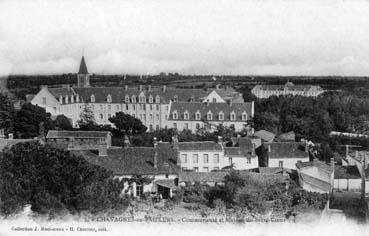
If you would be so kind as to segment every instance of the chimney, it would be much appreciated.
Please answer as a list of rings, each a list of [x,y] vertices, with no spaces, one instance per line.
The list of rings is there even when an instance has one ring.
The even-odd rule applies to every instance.
[[[124,87],[125,91],[128,91],[128,85],[125,85],[125,89]]]
[[[155,137],[153,138],[154,154],[154,168],[157,169],[158,156],[157,145],[157,138]]]
[[[130,146],[130,142],[128,136],[126,135],[124,135],[124,148],[128,148]]]
[[[222,145],[223,144],[223,140],[222,136],[218,136],[218,144]]]
[[[151,85],[148,85],[148,91],[151,92],[152,90],[152,89]]]
[[[143,91],[143,85],[139,85],[139,91]]]
[[[107,147],[105,146],[100,146],[98,150],[98,156],[103,157],[107,156]]]
[[[255,153],[255,143],[252,143],[252,151],[251,155],[253,156],[257,155]]]
[[[166,92],[167,86],[165,84],[162,88],[162,91],[165,92]]]

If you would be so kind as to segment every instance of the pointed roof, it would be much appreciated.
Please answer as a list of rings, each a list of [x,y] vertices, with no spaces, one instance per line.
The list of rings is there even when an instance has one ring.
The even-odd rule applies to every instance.
[[[88,72],[84,57],[83,55],[81,61],[78,74],[88,74]]]

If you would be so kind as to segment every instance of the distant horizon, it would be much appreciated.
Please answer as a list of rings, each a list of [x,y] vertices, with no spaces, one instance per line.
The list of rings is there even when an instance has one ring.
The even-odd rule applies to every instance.
[[[86,56],[86,61],[89,71],[104,75],[177,73],[186,75],[303,76],[369,76],[369,34],[367,30],[369,23],[369,2],[364,0],[352,1],[333,0],[327,1],[291,0],[204,0],[199,2],[195,0],[130,0],[88,1],[36,0],[32,1],[20,0],[2,0],[0,4],[0,75],[50,75],[77,72],[82,55]]]

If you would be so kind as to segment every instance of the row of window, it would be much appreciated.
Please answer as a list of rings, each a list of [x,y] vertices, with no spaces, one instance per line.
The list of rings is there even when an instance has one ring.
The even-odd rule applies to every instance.
[[[213,113],[210,111],[208,111],[206,115],[206,119],[209,120],[213,120]],[[188,120],[190,119],[190,115],[188,111],[185,111],[183,114],[183,118],[184,120]],[[225,115],[222,111],[218,113],[218,120],[223,120],[225,119]],[[199,111],[198,110],[195,114],[195,120],[201,120],[201,112]],[[236,114],[233,110],[230,114],[230,120],[234,121],[235,119],[236,121]],[[172,116],[173,119],[178,119],[179,117],[177,110],[173,111]],[[241,116],[242,121],[246,121],[247,119],[247,113],[245,112],[243,112]]]
[[[150,103],[154,103],[154,97],[150,95],[148,101],[147,100],[145,96],[139,96],[138,98],[138,102],[140,103],[144,103],[148,102]],[[134,94],[131,98],[129,95],[126,95],[125,98],[125,103],[135,103],[137,102],[137,98]],[[111,103],[112,101],[112,97],[109,93],[106,98],[106,102]],[[90,96],[90,101],[93,102],[97,101],[96,100],[95,94]],[[157,95],[155,98],[155,103],[160,103],[160,96]]]
[[[186,154],[181,154],[181,163],[187,163],[188,161],[188,155]],[[193,154],[192,157],[192,162],[195,163],[199,163],[199,155],[197,154]],[[203,154],[203,163],[209,163],[209,154]],[[213,154],[213,163],[219,163],[219,154]]]
[[[202,172],[209,172],[209,167],[202,167]],[[199,167],[194,167],[192,170],[195,172],[199,172]],[[218,171],[219,171],[219,167],[213,167],[213,169],[211,170]],[[190,169],[185,168],[182,168],[183,171],[187,171]]]
[[[61,96],[59,98],[59,103],[61,104],[65,104],[70,103],[79,102],[79,96],[76,96],[73,95],[69,96],[63,96],[65,97]],[[42,102],[45,106],[46,104],[46,97],[43,97],[42,100]]]

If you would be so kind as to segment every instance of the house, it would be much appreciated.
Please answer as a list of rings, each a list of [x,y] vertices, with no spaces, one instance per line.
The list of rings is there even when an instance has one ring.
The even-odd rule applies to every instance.
[[[107,149],[112,146],[111,141],[112,134],[108,131],[76,131],[54,130],[49,130],[46,137],[46,141],[50,144],[54,144],[60,147],[64,147],[69,150],[85,150],[100,149],[102,148]]]
[[[295,85],[291,82],[287,82],[286,84],[282,85],[256,85],[251,91],[256,97],[261,98],[268,98],[271,96],[283,96],[290,95],[297,96],[316,97],[321,94],[325,92],[324,91],[320,86],[308,85]]]
[[[300,161],[296,163],[296,166],[299,179],[299,184],[304,190],[312,192],[327,193],[331,193],[333,188],[334,174],[334,170],[333,172],[334,167],[333,158],[330,165],[329,165],[324,162],[314,159],[313,161],[307,162],[302,162]]]
[[[100,166],[113,172],[113,177],[124,181],[124,188],[121,193],[130,195],[134,197],[139,197],[145,194],[149,194],[153,193],[157,194],[161,194],[163,198],[169,198],[173,196],[178,186],[178,173],[181,171],[177,165],[177,155],[176,150],[171,147],[171,145],[157,145],[156,140],[153,147],[127,147],[111,149],[113,148],[107,149],[107,155],[102,156],[97,153],[87,150],[74,151],[75,154],[83,156],[86,160],[92,164]]]
[[[54,87],[42,86],[39,92],[32,98],[31,103],[44,108],[53,116],[63,114],[71,120],[74,127],[77,127],[77,122],[80,118],[80,114],[87,109],[93,112],[96,124],[111,124],[109,118],[113,116],[118,112],[123,112],[132,116],[142,121],[149,131],[165,128],[176,128],[180,130],[187,128],[195,131],[197,127],[204,127],[207,123],[216,124],[233,125],[237,130],[242,128],[248,119],[252,117],[254,113],[254,108],[253,103],[245,103],[241,94],[229,88],[224,89],[219,87],[210,90],[202,89],[185,89],[173,88],[165,86],[160,87],[144,86],[142,85],[131,87],[127,85],[114,87],[92,87],[90,83],[90,75],[87,69],[85,58],[82,57],[80,66],[77,76],[77,87],[67,85],[60,87]],[[223,117],[218,117],[220,111],[224,112]],[[210,103],[214,104],[210,108],[205,105]],[[208,115],[209,111],[213,112],[214,116]],[[178,110],[177,116],[172,115]],[[184,111],[179,110],[183,105]],[[198,116],[197,110],[202,113]],[[234,104],[233,107],[229,105],[230,103]],[[179,105],[174,105],[177,103],[182,103]],[[219,104],[220,108],[216,108]]]
[[[183,171],[205,172],[218,171],[226,167],[232,167],[239,170],[246,169],[250,169],[258,167],[258,158],[255,152],[255,145],[247,138],[241,138],[237,147],[225,147],[222,138],[218,136],[218,142],[209,141],[179,142],[174,136],[173,141],[173,148],[178,149],[178,164]],[[159,142],[159,145],[165,144]]]
[[[263,147],[267,150],[266,152],[268,167],[280,167],[292,169],[296,169],[296,163],[300,161],[303,162],[307,162],[310,160],[309,155],[308,145],[304,142],[264,142]]]

